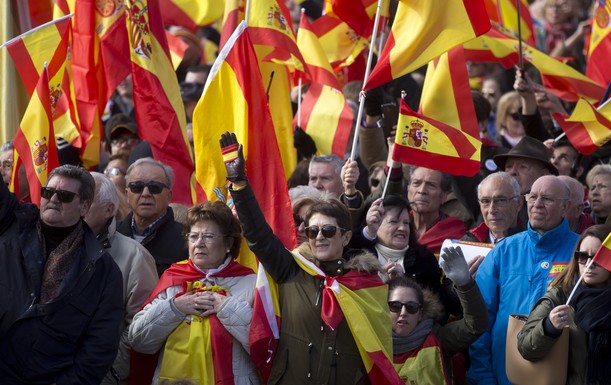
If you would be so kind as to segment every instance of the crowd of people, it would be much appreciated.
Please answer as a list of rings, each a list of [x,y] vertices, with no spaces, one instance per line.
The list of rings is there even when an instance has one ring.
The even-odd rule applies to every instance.
[[[570,330],[567,384],[605,384],[611,376],[611,317],[607,307],[611,294],[611,272],[592,260],[611,231],[611,170],[609,145],[585,157],[565,137],[550,113],[573,107],[544,89],[534,68],[506,69],[493,63],[466,63],[482,142],[480,171],[474,176],[455,176],[422,166],[403,164],[392,159],[395,129],[381,106],[400,102],[400,90],[409,87],[405,102],[417,110],[423,77],[420,70],[366,93],[363,121],[352,124],[360,139],[355,157],[317,153],[314,141],[298,126],[295,131],[295,150],[301,159],[287,182],[297,245],[283,245],[279,232],[268,225],[250,184],[241,145],[233,133],[224,133],[220,139],[232,204],[201,202],[190,207],[172,202],[175,178],[172,168],[153,158],[135,117],[130,76],[119,85],[105,112],[102,157],[96,170],[84,170],[76,153],[65,142],[58,149],[62,165],[51,171],[41,193],[40,207],[31,203],[25,168],[13,171],[13,141],[0,146],[0,324],[0,384],[295,384],[510,384],[505,367],[508,317],[512,314],[530,314],[518,341],[519,353],[532,362],[545,358],[565,327]],[[587,64],[583,51],[591,2],[574,0],[537,0],[531,3],[537,47],[553,56],[567,58],[581,72]],[[244,239],[278,290],[266,304],[274,309],[279,328],[268,359],[252,356],[250,337],[256,321],[257,272],[237,262]],[[176,71],[189,123],[212,66],[201,63],[195,53]],[[446,238],[486,245],[490,252],[467,259],[461,247],[443,247]],[[362,82],[346,83],[344,91],[355,107]],[[321,14],[319,0],[300,2],[312,20]],[[15,194],[9,191],[13,172],[19,173]],[[180,30],[192,46],[199,37]],[[567,298],[575,288],[574,299],[567,305]]]

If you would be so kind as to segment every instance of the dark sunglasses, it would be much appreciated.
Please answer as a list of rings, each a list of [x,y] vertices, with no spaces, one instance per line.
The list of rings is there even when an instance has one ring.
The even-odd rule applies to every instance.
[[[516,112],[514,113],[510,113],[509,116],[515,121],[519,121],[520,119],[520,114]]]
[[[394,313],[400,313],[403,307],[405,307],[407,312],[410,314],[415,314],[420,310],[422,306],[419,303],[411,301],[406,303],[404,303],[397,301],[389,301],[388,304],[390,311]]]
[[[371,187],[377,187],[379,185],[380,181],[380,180],[375,178],[371,178],[369,181]]]
[[[130,182],[127,186],[132,193],[137,194],[141,194],[144,190],[145,187],[147,187],[150,193],[155,195],[160,194],[163,190],[165,188],[169,189],[169,187],[161,182],[152,181],[146,182],[138,181],[136,182]]]
[[[577,259],[578,264],[581,265],[586,265],[588,259],[591,259],[595,256],[591,255],[590,256],[587,252],[577,251],[574,254],[575,259]],[[594,262],[591,265],[592,268],[601,266],[598,263]]]
[[[104,170],[104,174],[107,176],[111,176],[115,177],[118,176],[125,175],[125,171],[124,173],[120,168],[116,167],[111,167],[113,168],[108,168]]]
[[[74,197],[79,195],[77,193],[65,190],[58,190],[54,188],[42,187],[41,190],[41,197],[49,200],[54,196],[52,195],[57,195],[58,200],[62,203],[69,203],[73,201]]]
[[[305,222],[305,218],[297,214],[293,213],[293,217],[295,226],[298,227],[303,223]]]
[[[310,239],[315,239],[320,231],[325,238],[330,238],[334,237],[338,229],[340,230],[342,234],[348,230],[331,225],[325,225],[320,228],[317,226],[310,226],[305,228],[305,232],[306,236]]]

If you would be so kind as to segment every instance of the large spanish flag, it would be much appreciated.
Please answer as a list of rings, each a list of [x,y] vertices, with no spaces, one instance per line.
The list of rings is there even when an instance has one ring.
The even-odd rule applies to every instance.
[[[223,48],[216,61],[209,76],[201,98],[196,106],[193,117],[194,130],[193,134],[196,157],[197,200],[224,200],[228,193],[226,187],[226,174],[222,155],[218,144],[222,133],[228,131],[235,133],[243,148],[249,180],[268,223],[286,246],[291,247],[295,244],[294,235],[294,227],[284,171],[272,120],[255,54],[249,35],[250,30],[243,21]],[[242,254],[239,261],[246,266],[256,269],[252,261],[245,261]]]
[[[522,36],[522,40],[531,46],[535,46],[535,32],[532,18],[527,0],[492,0],[492,2],[496,4],[499,19],[498,22],[513,33],[516,37],[518,34],[518,8],[519,6],[520,18],[520,31]]]
[[[593,258],[593,261],[597,263],[607,270],[611,272],[611,234],[609,234],[603,242],[601,246]]]
[[[140,137],[150,143],[154,158],[171,167],[174,172],[173,201],[189,205],[193,204],[191,180],[194,169],[191,150],[186,137],[186,118],[177,80],[172,64],[160,11],[157,0],[148,0],[130,4],[127,10],[129,15],[127,19],[132,67],[133,94]]]
[[[209,25],[223,17],[225,4],[225,0],[160,0],[159,5],[161,9],[165,25],[169,25],[182,26],[194,31],[200,26],[205,26]]]
[[[364,87],[365,90],[372,89],[415,70],[452,48],[487,32],[490,28],[490,23],[483,0],[447,0],[441,7],[438,2],[427,0],[399,1],[393,25],[389,37],[377,63]]]
[[[51,98],[49,91],[49,80],[48,73],[44,67],[35,90],[31,97],[30,102],[22,119],[20,127],[14,139],[14,151],[18,154],[19,162],[15,162],[13,175],[17,174],[18,163],[24,164],[30,189],[31,202],[40,207],[41,187],[45,185],[50,171],[59,165],[53,125]]]
[[[597,0],[592,22],[592,31],[588,49],[586,75],[590,78],[599,83],[605,85],[611,83],[611,67],[608,62],[609,54],[611,51],[611,0]]]
[[[219,46],[219,50],[221,50],[225,44],[227,40],[231,37],[234,31],[237,27],[241,21],[243,21],[245,17],[246,5],[246,0],[225,0],[225,5],[224,14],[222,22],[221,33],[221,37]]]
[[[580,99],[575,107],[570,117],[564,114],[554,112],[553,117],[565,133],[568,139],[579,152],[585,155],[589,155],[611,139],[611,104],[606,104],[599,111],[585,99]]]
[[[318,38],[328,60],[334,68],[349,66],[355,62],[363,50],[369,46],[368,40],[360,36],[343,21],[331,15],[323,15],[311,24],[311,29]]]
[[[326,14],[334,15],[335,16],[349,25],[357,34],[366,38],[372,35],[374,23],[373,18],[367,13],[367,7],[372,4],[376,4],[378,0],[326,0]],[[375,10],[373,15],[375,16]]]

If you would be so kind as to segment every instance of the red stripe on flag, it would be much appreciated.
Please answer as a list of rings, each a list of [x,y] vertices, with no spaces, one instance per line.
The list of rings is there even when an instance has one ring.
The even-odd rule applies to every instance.
[[[171,0],[160,0],[159,5],[162,13],[164,24],[167,25],[181,26],[187,28],[193,32],[198,28],[197,23],[192,19],[179,7]]]
[[[290,53],[303,63],[306,63],[297,47],[295,41],[285,34],[270,28],[252,27],[249,26],[248,28],[252,43],[254,44],[272,46]]]
[[[600,101],[604,95],[605,90],[602,86],[578,79],[541,73],[542,85],[558,97],[569,102],[577,102],[579,99],[579,95]]]
[[[603,242],[601,246],[593,258],[593,261],[597,263],[607,270],[611,272],[611,234],[609,234]]]
[[[26,47],[23,40],[19,40],[7,46],[7,49],[12,58],[16,68],[20,75],[27,93],[30,97],[35,90],[38,80],[38,72]],[[35,73],[37,76],[33,76]]]
[[[372,352],[367,352],[374,364],[368,373],[368,377],[371,383],[375,385],[385,385],[389,384],[400,385],[405,385],[398,376],[391,362],[382,351],[376,351]]]
[[[581,153],[587,156],[599,148],[592,140],[586,128],[582,122],[569,122],[565,120],[570,116],[560,113],[554,113],[553,117],[560,126],[573,146]]]
[[[469,18],[474,32],[476,36],[482,35],[487,32],[491,28],[487,10],[485,6],[483,6],[483,0],[463,0],[464,7],[467,12]]]

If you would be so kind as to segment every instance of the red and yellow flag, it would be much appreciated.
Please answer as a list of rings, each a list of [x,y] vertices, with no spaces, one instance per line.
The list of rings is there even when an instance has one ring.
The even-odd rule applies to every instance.
[[[330,15],[323,15],[311,24],[311,29],[318,38],[328,60],[331,64],[333,68],[348,66],[355,62],[355,61],[362,51],[368,47],[368,40],[360,36],[344,22],[337,18]]]
[[[225,0],[225,6],[223,19],[222,23],[220,44],[219,45],[219,50],[221,50],[225,44],[227,40],[231,37],[235,29],[236,29],[240,22],[244,20],[245,16],[246,4],[246,0]]]
[[[602,266],[605,270],[611,271],[611,234],[609,234],[603,242],[601,246],[593,258],[593,261],[597,263]]]
[[[16,177],[20,163],[24,165],[30,189],[31,202],[40,207],[41,187],[45,185],[50,171],[59,165],[52,117],[52,101],[49,89],[49,79],[47,70],[43,68],[37,85],[21,122],[20,127],[14,139],[14,152],[18,155],[19,161],[14,163],[13,176],[13,184],[17,185]]]
[[[517,40],[513,37],[506,34],[497,29],[495,23],[493,26],[486,34],[471,40],[463,44],[466,60],[476,62],[497,62],[507,69],[514,67],[519,63],[519,56],[517,51],[512,48]],[[498,40],[510,40],[511,44],[504,44]]]
[[[168,46],[170,51],[171,59],[173,67],[176,70],[181,63],[184,58],[185,53],[188,48],[188,44],[181,39],[170,32],[166,30],[166,37],[168,42]]]
[[[163,17],[164,24],[169,25],[182,26],[194,31],[200,26],[207,26],[223,17],[225,5],[225,0],[209,0],[205,1],[199,0],[160,0],[159,4]]]
[[[518,9],[516,6],[516,0],[491,0],[495,5],[497,10],[498,20],[494,20],[492,16],[490,18],[494,21],[502,25],[509,30],[516,36],[518,35]],[[522,36],[522,40],[531,46],[535,46],[535,32],[532,18],[527,0],[519,0],[520,24],[520,31]]]
[[[326,0],[326,14],[334,15],[339,19],[343,21],[359,35],[366,38],[372,35],[374,23],[373,18],[367,13],[367,7],[373,4],[377,4],[377,0]],[[375,17],[375,10],[373,15]]]
[[[490,22],[484,5],[483,0],[447,0],[441,8],[438,3],[428,0],[399,1],[393,25],[389,37],[377,63],[364,87],[365,90],[372,89],[415,70],[452,48],[487,32],[490,28]]]
[[[609,52],[611,52],[611,19],[611,0],[597,0],[592,21],[592,29],[590,41],[588,49],[587,60],[586,76],[603,85],[608,85],[611,81],[611,67],[608,62]]]
[[[564,114],[554,112],[553,117],[563,130],[569,140],[578,151],[585,155],[589,155],[611,139],[611,104],[605,104],[599,111],[585,99],[580,99],[575,107],[570,117]]]
[[[52,20],[53,18],[53,0],[27,0],[28,11],[29,13],[30,28],[35,28],[44,24]]]

